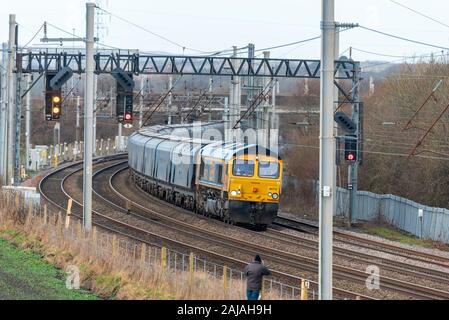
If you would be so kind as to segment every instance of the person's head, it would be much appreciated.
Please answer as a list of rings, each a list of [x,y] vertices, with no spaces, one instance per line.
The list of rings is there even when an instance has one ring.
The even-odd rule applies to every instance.
[[[257,254],[254,259],[254,261],[258,262],[262,262],[262,260],[260,256],[260,255]]]

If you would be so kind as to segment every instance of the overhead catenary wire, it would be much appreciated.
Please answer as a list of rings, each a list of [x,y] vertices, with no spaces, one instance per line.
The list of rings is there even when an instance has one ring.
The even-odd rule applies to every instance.
[[[85,41],[85,38],[75,34],[76,33],[70,32],[47,21],[46,20],[46,24],[58,30],[82,41]],[[106,44],[98,42],[95,42],[98,44],[107,48],[119,50],[121,50],[121,48],[116,47]]]
[[[40,27],[28,42],[21,48],[22,50],[28,47],[28,46],[36,37],[43,28],[44,26],[44,25],[43,23]],[[22,25],[18,23],[19,26],[23,26]]]
[[[359,25],[358,27],[365,30],[375,33],[379,34],[393,38],[404,41],[422,45],[425,46],[432,47],[445,50],[449,50],[449,47],[446,47],[429,43],[424,42],[407,38],[400,36],[399,36],[385,32],[371,28],[363,26],[364,25]]]
[[[229,51],[230,53],[233,49],[230,49],[210,51],[209,52],[193,48],[170,39],[162,35],[150,30],[147,28],[133,22],[125,18],[121,17],[98,6],[96,6],[96,8],[115,18],[133,26],[160,39],[161,39],[173,45],[182,49],[183,51],[186,50],[197,52],[205,54],[212,54],[218,52]]]
[[[148,114],[146,113],[150,113],[143,122],[142,127],[147,125],[151,119],[153,115],[160,106],[165,100],[169,94],[171,94],[177,84],[182,77],[183,76],[181,73],[181,76],[177,78],[175,82],[172,86],[164,95],[160,96],[156,102],[156,106],[151,111],[151,105],[148,111],[144,113],[143,117],[144,117]]]
[[[73,91],[78,85],[81,81],[81,76],[79,76],[78,81],[70,88],[68,92],[63,99],[62,98],[61,104],[63,104]],[[95,103],[97,102],[98,98],[96,98]]]
[[[431,57],[435,56],[435,54],[440,54],[440,52],[438,52],[432,53],[434,52],[424,54],[422,55],[413,55],[409,56],[399,55],[394,55],[381,53],[369,51],[353,47],[351,47],[351,49],[357,51],[373,55],[385,57],[399,58],[404,59],[414,59],[418,58]]]
[[[254,51],[257,52],[273,50],[290,46],[292,46],[308,42],[322,38],[321,37],[321,35],[317,35],[317,36],[312,37],[301,40],[296,41],[278,45],[264,48],[258,49]],[[352,28],[342,28],[335,32],[340,33],[348,30]]]
[[[281,48],[295,45],[307,42],[322,38],[320,37],[322,36],[316,36],[314,37],[313,37],[297,41],[279,45],[273,46],[255,50],[255,52],[267,51]]]
[[[394,141],[398,143],[402,142],[407,144],[415,142],[416,137],[420,137],[420,132],[417,132],[413,133],[413,137],[410,133],[407,136],[407,137],[403,135],[403,133],[398,131],[394,132],[371,131],[367,131],[365,136],[372,137],[370,136],[375,137],[384,138],[388,140]],[[447,144],[449,147],[449,141],[436,138],[432,138],[430,141],[433,143],[440,144]],[[424,129],[420,130],[421,131],[426,130]]]
[[[187,50],[209,55],[222,55],[229,52],[229,53],[233,52],[233,49],[225,49],[209,51],[205,51],[190,47],[168,38],[162,35],[148,29],[125,18],[119,16],[115,14],[97,6],[96,8],[115,18],[131,25],[139,29],[163,40],[167,42],[184,50]],[[315,40],[322,37],[318,35],[313,37],[312,37],[301,40],[296,41],[278,45],[268,47],[255,50],[257,52],[272,50],[295,45]],[[238,51],[243,50],[248,48],[248,46],[245,46],[238,49]],[[348,30],[348,27],[339,31],[340,32]]]
[[[195,51],[206,55],[213,56],[219,56],[226,55],[233,52],[234,50],[233,48],[210,51],[205,51],[188,47],[176,42],[134,23],[133,22],[119,16],[99,7],[97,8],[114,17],[118,19],[128,23],[138,28],[150,33],[163,39],[181,48],[185,50]],[[315,40],[320,38],[320,36],[313,37],[300,40],[296,41],[278,45],[255,50],[255,52],[259,52],[271,50],[295,45],[304,43]],[[84,41],[84,38],[55,25],[47,21],[46,20],[46,24],[62,32]],[[96,43],[107,48],[119,50],[123,50],[125,49],[98,42]],[[245,46],[237,48],[237,52],[240,54],[246,53],[248,46]],[[347,30],[349,30],[346,28],[339,31],[340,32]],[[144,51],[140,51],[143,53],[148,53],[150,52]]]
[[[399,59],[394,60],[390,61],[376,62],[376,63],[360,67],[363,69],[363,70],[379,66],[391,64],[398,64],[401,62],[406,63],[406,60],[413,59],[429,57],[437,58],[440,57],[445,57],[449,55],[445,53],[442,54],[438,54],[432,55],[434,54],[429,54],[414,56],[404,56]]]
[[[187,121],[189,116],[195,111],[197,107],[200,103],[203,98],[204,97],[205,97],[208,92],[206,91],[208,90],[204,90],[201,94],[198,99],[195,103],[191,109],[183,119],[183,122]]]
[[[449,25],[443,22],[429,16],[417,10],[416,10],[394,0],[390,0],[390,2],[391,2],[408,10],[413,12],[417,14],[441,25],[447,28],[449,28]]]
[[[238,125],[243,119],[247,118],[252,115],[254,111],[255,111],[262,101],[262,97],[266,95],[265,91],[269,88],[270,88],[274,80],[272,77],[270,81],[263,89],[248,108],[240,117],[236,122],[233,127],[233,129],[236,129]]]
[[[407,157],[410,155],[403,153],[389,152],[375,151],[361,150],[360,152],[364,154],[373,154],[389,156],[394,156]],[[415,158],[429,159],[436,160],[440,160],[449,161],[449,154],[445,157],[426,156],[421,154],[417,154],[419,155],[415,155]],[[299,147],[315,149],[319,149],[319,146],[305,145],[300,144],[291,142],[283,142],[282,145],[289,145]]]

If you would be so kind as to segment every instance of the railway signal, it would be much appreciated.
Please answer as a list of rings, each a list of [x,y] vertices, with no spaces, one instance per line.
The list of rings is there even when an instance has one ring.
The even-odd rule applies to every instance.
[[[124,122],[127,123],[132,122],[132,114],[128,112],[125,112],[124,117]]]
[[[119,123],[131,123],[133,119],[133,92],[129,93],[125,92],[118,87],[117,90],[117,96],[116,113],[118,120]]]
[[[61,69],[51,78],[50,83],[49,82],[50,86],[53,90],[60,90],[65,83],[70,79],[73,74],[73,72],[71,68],[67,66]]]
[[[357,161],[357,139],[355,135],[345,135],[344,138],[345,147],[344,150],[344,156],[346,161]]]
[[[125,102],[124,100],[125,105],[124,120],[125,123],[132,123],[133,117],[133,97],[132,93],[125,96]]]
[[[341,127],[341,128],[349,133],[353,133],[355,132],[357,127],[355,123],[343,112],[339,111],[334,114],[334,121],[336,121]]]
[[[45,76],[45,119],[49,121],[61,119],[60,118],[62,111],[62,87],[70,78],[73,74],[72,69],[68,67],[64,67],[57,72],[47,72]]]
[[[46,91],[45,96],[46,96],[45,103],[45,119],[48,121],[57,120],[60,118],[62,111],[62,103],[61,105],[62,99],[61,90],[54,90],[50,91]]]
[[[115,78],[117,82],[125,91],[129,92],[133,90],[135,84],[132,77],[132,73],[125,72],[122,68],[117,68],[113,70],[111,74]]]
[[[60,94],[54,94],[51,99],[52,103],[51,110],[51,115],[53,120],[57,120],[60,118],[61,112],[61,105],[62,99]]]
[[[133,119],[133,95],[134,81],[132,77],[132,73],[125,72],[125,71],[119,68],[117,68],[112,71],[112,76],[116,79],[117,85],[117,95],[116,114],[119,123],[132,123]]]

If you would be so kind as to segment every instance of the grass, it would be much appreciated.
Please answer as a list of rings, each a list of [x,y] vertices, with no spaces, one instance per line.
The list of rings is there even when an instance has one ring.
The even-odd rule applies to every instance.
[[[419,246],[429,248],[436,248],[444,250],[448,250],[448,246],[429,239],[422,239],[404,232],[395,229],[390,226],[384,225],[376,225],[368,223],[364,223],[361,227],[363,231],[369,234],[377,236],[403,244],[415,246]]]
[[[22,299],[32,298],[41,299],[89,299],[95,297],[71,291],[68,296],[64,296],[64,274],[59,270],[65,270],[70,265],[76,265],[80,272],[80,286],[103,299],[139,299],[176,300],[216,299],[220,300],[233,299],[240,299],[245,296],[244,285],[240,280],[234,279],[228,291],[224,291],[221,277],[216,278],[201,271],[196,271],[191,279],[188,272],[168,270],[161,267],[160,263],[153,263],[155,257],[149,259],[150,247],[143,247],[141,243],[134,244],[125,238],[115,236],[96,228],[91,232],[84,234],[78,221],[73,219],[68,230],[64,228],[64,215],[57,219],[58,215],[49,213],[45,221],[42,214],[27,214],[27,209],[17,209],[11,200],[9,206],[5,205],[0,192],[0,237],[4,238],[3,243],[15,246],[24,254],[34,257],[36,263],[40,263],[48,269],[45,275],[47,282],[36,280],[35,274],[44,267],[36,267],[34,263],[30,264],[13,263],[5,260],[5,268],[11,275],[11,283],[17,280],[19,291],[9,292],[0,287],[0,298],[7,295]],[[127,249],[137,245],[137,251],[117,252],[117,244],[120,239],[127,242]],[[281,299],[274,290],[270,295],[270,299]],[[145,249],[145,256],[141,252],[141,248]],[[0,273],[0,282],[4,279]],[[59,285],[54,281],[59,280]],[[14,291],[15,285],[10,290]],[[12,268],[6,268],[11,264]]]
[[[0,238],[0,299],[21,300],[88,300],[97,299],[96,296],[84,290],[71,290],[66,288],[65,283],[65,273],[61,270],[43,261],[41,255],[33,251],[20,249],[10,242],[22,242],[25,237],[11,230],[7,230],[3,235],[12,236],[11,241]]]
[[[95,280],[96,284],[96,291],[102,296],[108,296],[113,297],[115,296],[122,285],[122,282],[120,277],[116,275],[106,274],[101,274],[97,276]]]

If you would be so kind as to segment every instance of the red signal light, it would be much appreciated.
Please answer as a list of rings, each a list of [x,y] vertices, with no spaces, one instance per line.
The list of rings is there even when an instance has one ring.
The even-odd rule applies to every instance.
[[[132,115],[129,113],[125,113],[125,120],[131,120],[132,119]]]
[[[352,161],[356,158],[355,157],[354,154],[350,153],[347,155],[347,160]]]

